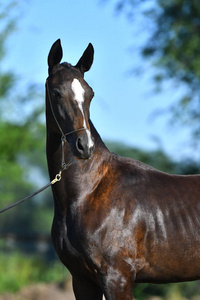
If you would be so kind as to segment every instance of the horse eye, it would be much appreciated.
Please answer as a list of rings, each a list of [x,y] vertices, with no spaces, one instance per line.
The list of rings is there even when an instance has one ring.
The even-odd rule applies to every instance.
[[[61,98],[61,94],[57,91],[59,90],[53,90],[52,93],[54,97]]]

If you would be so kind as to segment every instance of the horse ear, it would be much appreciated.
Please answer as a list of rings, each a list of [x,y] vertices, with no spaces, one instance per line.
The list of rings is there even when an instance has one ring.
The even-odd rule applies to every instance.
[[[79,60],[77,64],[74,66],[77,68],[83,73],[88,71],[90,68],[93,62],[94,53],[94,49],[92,44],[90,42],[88,46],[89,47],[87,47],[82,56]]]
[[[58,39],[52,46],[49,53],[48,58],[49,73],[50,73],[55,65],[59,64],[62,58],[63,54],[61,43],[60,39]]]

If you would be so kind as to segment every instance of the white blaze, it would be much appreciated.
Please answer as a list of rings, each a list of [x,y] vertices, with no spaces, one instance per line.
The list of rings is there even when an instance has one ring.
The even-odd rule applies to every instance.
[[[93,143],[90,132],[87,128],[86,125],[85,117],[83,109],[84,97],[85,91],[82,86],[78,79],[75,78],[72,82],[71,87],[74,94],[74,99],[77,103],[80,110],[83,116],[83,127],[84,129],[85,127],[88,138],[88,146],[90,149],[93,145]]]

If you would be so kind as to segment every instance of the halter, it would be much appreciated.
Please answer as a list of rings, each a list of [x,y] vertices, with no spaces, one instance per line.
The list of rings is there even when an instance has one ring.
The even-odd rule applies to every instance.
[[[74,133],[80,131],[85,130],[89,130],[86,128],[82,128],[75,130],[72,131],[65,134],[64,133],[55,115],[52,104],[49,89],[48,84],[48,80],[46,80],[46,84],[48,96],[52,114],[61,133],[61,138],[62,152],[61,163],[61,167],[58,174],[56,174],[54,179],[52,180],[47,184],[30,195],[12,204],[1,210],[0,209],[0,213],[2,213],[14,207],[31,198],[40,193],[49,187],[53,185],[57,182],[61,180],[61,176],[62,172],[70,167],[74,161],[74,156],[69,163],[65,163],[64,152],[64,148],[66,140],[67,142],[66,136]]]
[[[77,129],[72,131],[65,134],[64,133],[56,117],[54,112],[52,103],[50,94],[49,89],[48,82],[48,78],[46,81],[47,92],[49,100],[51,111],[54,118],[59,129],[61,133],[61,142],[64,138],[66,141],[66,136],[74,133],[80,131],[84,130],[88,130],[89,129],[82,127],[84,128]]]
[[[67,141],[66,136],[70,135],[76,132],[85,130],[85,131],[89,129],[85,128],[81,128],[71,131],[67,133],[64,133],[58,121],[54,112],[54,111],[53,107],[49,90],[48,82],[48,78],[46,81],[47,95],[48,93],[49,102],[52,114],[57,125],[61,133],[61,139],[62,151],[62,155],[61,168],[59,173],[57,174],[55,179],[57,178],[61,179],[61,173],[73,163],[74,159],[74,158],[68,163],[66,165],[64,158],[64,150],[65,142]]]

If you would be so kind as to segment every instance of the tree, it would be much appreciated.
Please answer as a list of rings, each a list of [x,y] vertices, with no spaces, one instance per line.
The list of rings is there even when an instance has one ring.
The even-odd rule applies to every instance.
[[[41,185],[45,182],[39,183],[35,178],[43,178],[46,166],[45,151],[45,125],[39,121],[41,112],[44,112],[44,106],[40,104],[41,100],[40,95],[40,89],[35,85],[31,85],[22,92],[18,87],[19,82],[15,73],[8,70],[3,69],[1,64],[6,58],[6,43],[16,29],[17,17],[17,2],[12,1],[8,2],[0,5],[0,20],[1,24],[0,35],[0,203],[2,208],[28,195],[36,188],[37,184]],[[37,220],[40,209],[40,204],[34,200],[29,200],[27,205],[23,205],[1,215],[0,224],[1,231],[40,230],[41,223]],[[27,108],[30,104],[32,108],[30,113],[26,114]],[[45,221],[43,217],[43,228],[45,228]],[[49,219],[48,224],[50,229]]]
[[[199,36],[200,26],[200,2],[197,0],[171,0],[167,1],[163,0],[145,0],[141,1],[135,0],[116,0],[116,7],[119,12],[127,14],[133,23],[138,14],[142,13],[144,17],[143,22],[144,28],[149,37],[145,41],[141,48],[141,55],[150,61],[155,68],[155,72],[154,79],[158,87],[167,82],[173,83],[175,90],[180,89],[179,95],[174,104],[169,108],[174,120],[180,122],[188,127],[191,131],[195,140],[199,142],[200,134],[200,97],[199,93],[200,79],[200,40]]]
[[[200,167],[196,162],[196,161],[190,158],[191,159],[186,159],[186,158],[182,161],[178,161],[178,162],[174,160],[165,153],[163,149],[159,149],[151,150],[152,151],[137,148],[126,145],[121,143],[115,142],[106,142],[106,144],[110,151],[122,156],[127,157],[134,158],[132,159],[138,160],[164,172],[172,174],[186,175],[193,174],[200,174]]]

